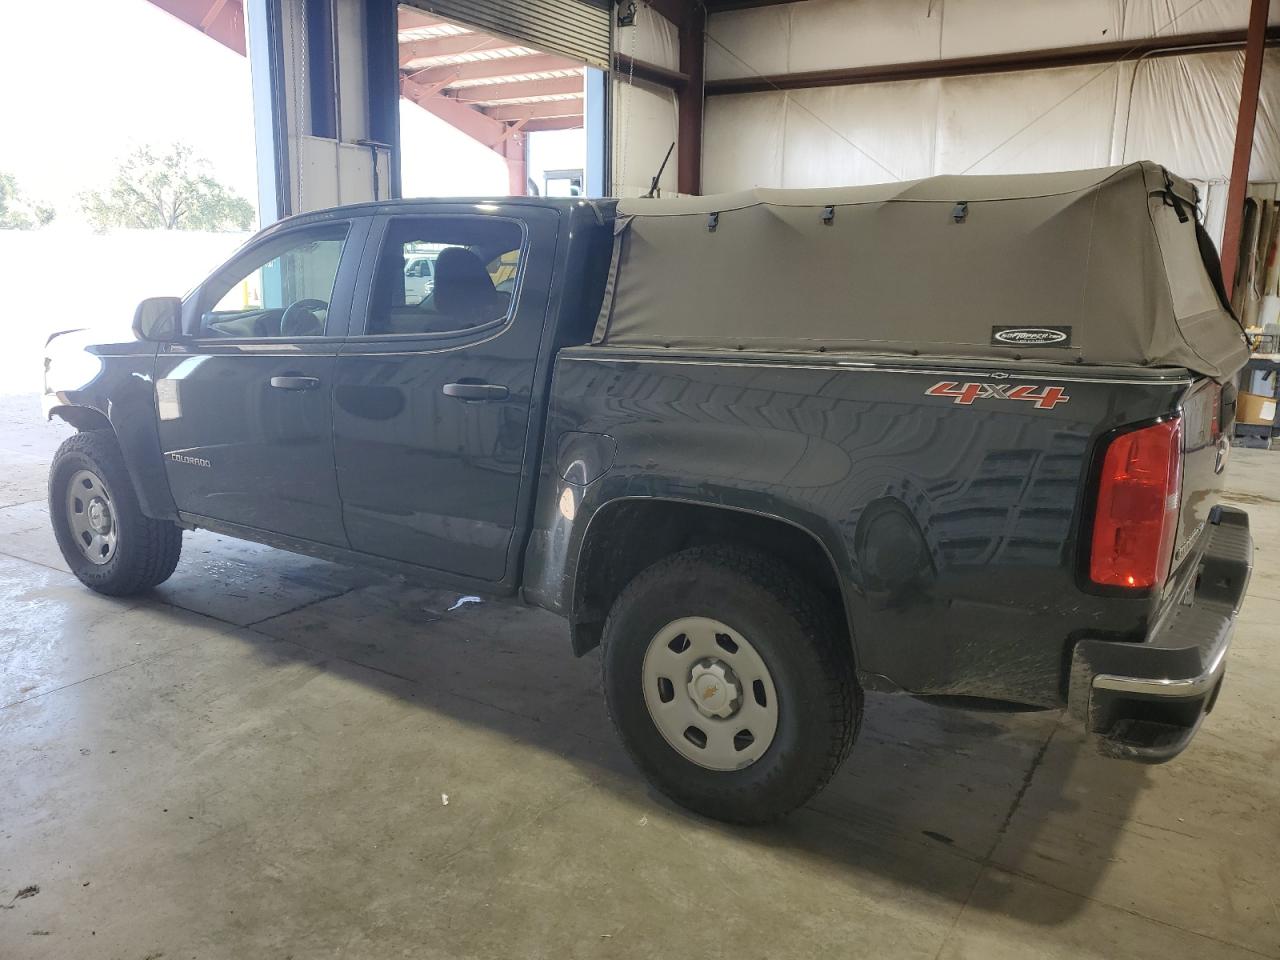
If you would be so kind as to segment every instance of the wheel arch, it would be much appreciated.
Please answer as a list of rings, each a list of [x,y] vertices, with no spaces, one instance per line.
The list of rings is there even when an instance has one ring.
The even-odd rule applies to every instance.
[[[605,618],[617,595],[635,575],[661,558],[691,546],[719,543],[762,549],[801,572],[827,598],[846,634],[856,666],[857,653],[844,577],[831,547],[812,529],[792,519],[739,506],[651,496],[621,497],[602,502],[590,515],[577,552],[568,610],[574,655],[581,656],[599,644]]]
[[[75,404],[61,404],[51,407],[47,411],[49,420],[55,416],[74,427],[78,432],[85,432],[93,430],[110,430],[114,434],[114,427],[106,414],[92,407]]]
[[[109,412],[88,403],[60,402],[46,405],[45,410],[48,420],[56,416],[80,432],[101,431],[109,432],[120,448],[124,458],[124,463],[142,512],[149,517],[177,522],[178,518],[160,450],[153,409],[148,405],[140,405],[129,398],[131,403],[103,404]]]

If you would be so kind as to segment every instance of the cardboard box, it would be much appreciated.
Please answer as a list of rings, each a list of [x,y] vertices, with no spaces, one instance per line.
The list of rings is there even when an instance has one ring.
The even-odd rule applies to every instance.
[[[1275,421],[1276,401],[1273,397],[1243,392],[1238,395],[1237,404],[1236,421],[1240,423],[1259,425],[1270,425]]]

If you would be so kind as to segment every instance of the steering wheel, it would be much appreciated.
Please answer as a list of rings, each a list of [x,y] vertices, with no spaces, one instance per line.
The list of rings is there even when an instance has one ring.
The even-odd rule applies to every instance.
[[[280,336],[285,337],[318,336],[324,333],[324,323],[315,311],[326,311],[329,305],[322,300],[305,298],[294,302],[287,307],[280,320]]]

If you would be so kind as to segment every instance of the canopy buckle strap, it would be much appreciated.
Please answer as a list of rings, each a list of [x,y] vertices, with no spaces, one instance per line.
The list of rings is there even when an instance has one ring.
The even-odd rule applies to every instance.
[[[1168,170],[1163,170],[1165,188],[1163,192],[1163,205],[1173,207],[1180,223],[1188,223],[1189,217],[1185,210],[1182,199],[1176,194],[1171,176]]]
[[[953,207],[951,213],[951,217],[955,223],[964,223],[968,214],[969,205],[967,201],[957,201]]]
[[[715,232],[718,226],[719,212],[712,212],[708,214],[707,227],[708,232]]]
[[[829,226],[833,223],[835,213],[835,209],[833,205],[828,205],[824,207],[821,218],[822,223]]]

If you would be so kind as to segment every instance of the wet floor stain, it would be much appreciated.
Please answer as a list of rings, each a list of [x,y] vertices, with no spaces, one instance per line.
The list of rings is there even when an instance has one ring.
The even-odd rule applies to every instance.
[[[13,909],[17,901],[33,897],[40,893],[40,887],[37,883],[21,888],[7,904],[0,905],[1,909]]]
[[[1223,491],[1221,494],[1221,499],[1237,503],[1254,504],[1280,504],[1280,500],[1265,495],[1250,493]]]

